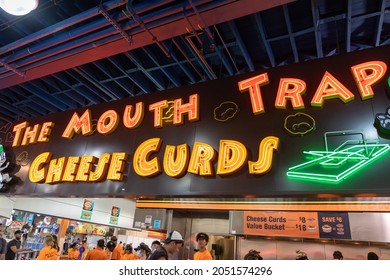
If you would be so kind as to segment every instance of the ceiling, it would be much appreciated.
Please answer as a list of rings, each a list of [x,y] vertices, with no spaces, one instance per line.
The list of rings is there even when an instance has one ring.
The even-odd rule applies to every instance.
[[[390,0],[269,0],[265,1],[243,0],[238,1],[220,0],[135,1],[115,0],[44,0],[32,13],[21,17],[11,16],[0,9],[0,127],[15,121],[116,100],[253,71],[315,59],[378,46],[390,44]]]

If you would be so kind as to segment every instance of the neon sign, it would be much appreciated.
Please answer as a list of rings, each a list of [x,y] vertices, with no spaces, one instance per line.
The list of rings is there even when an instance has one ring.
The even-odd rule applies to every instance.
[[[302,152],[310,159],[308,161],[289,168],[287,174],[289,178],[293,179],[315,181],[330,183],[339,183],[348,177],[359,171],[384,155],[390,150],[390,146],[387,144],[379,144],[378,141],[366,141],[363,136],[363,140],[347,140],[335,149],[331,151],[328,149],[327,138],[328,136],[337,135],[343,135],[360,134],[360,132],[354,131],[342,131],[338,132],[331,132],[325,133],[325,151],[306,151]]]
[[[53,184],[64,182],[97,182],[105,180],[122,181],[124,176],[124,171],[128,154],[123,152],[110,154],[105,153],[99,159],[93,156],[86,155],[79,157],[64,157],[53,159],[53,154],[49,152],[44,152],[37,156],[31,164],[29,171],[29,178],[31,182]],[[195,142],[191,156],[190,155],[189,147],[185,144],[175,146],[167,145],[164,152],[163,165],[165,173],[169,176],[177,178],[184,175],[187,172],[197,175],[206,176],[214,176],[214,160],[217,154],[213,147],[205,143]],[[152,138],[145,141],[139,145],[134,153],[133,162],[133,168],[136,174],[142,177],[148,177],[155,176],[162,172],[160,160],[154,153],[158,153],[163,141],[159,138]],[[247,149],[242,143],[232,140],[220,140],[220,152],[218,155],[218,164],[216,174],[221,176],[231,174],[236,172],[243,167],[247,158]],[[272,136],[267,136],[259,144],[259,150],[257,162],[248,161],[249,173],[255,175],[261,175],[267,172],[272,166],[273,152],[278,148],[279,138]]]

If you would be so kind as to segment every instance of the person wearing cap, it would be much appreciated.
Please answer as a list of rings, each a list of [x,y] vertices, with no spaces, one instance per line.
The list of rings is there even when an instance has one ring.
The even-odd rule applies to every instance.
[[[54,240],[53,236],[49,235],[46,235],[44,239],[44,248],[41,249],[38,254],[37,259],[38,260],[57,260],[59,256],[57,248],[55,246]]]
[[[196,240],[198,244],[198,250],[194,255],[194,260],[211,260],[213,259],[210,252],[208,251],[206,246],[207,246],[209,240],[209,236],[205,233],[201,232],[196,235]]]
[[[163,241],[164,245],[154,251],[149,258],[149,260],[166,259],[173,259],[174,254],[179,252],[184,243],[184,241],[181,234],[177,231],[173,231],[169,233],[167,238]]]
[[[101,239],[97,241],[97,247],[89,252],[86,257],[85,260],[108,260],[108,256],[107,255],[103,250],[105,243],[103,239]]]
[[[21,248],[21,241],[22,231],[20,230],[16,230],[14,233],[14,239],[11,240],[7,245],[7,250],[5,258],[7,260],[14,260],[16,255],[16,253],[30,250],[27,248]]]
[[[106,252],[105,252],[107,255],[109,260],[120,260],[121,258],[120,252],[116,249],[116,245],[111,239],[108,243],[107,241],[106,250]]]

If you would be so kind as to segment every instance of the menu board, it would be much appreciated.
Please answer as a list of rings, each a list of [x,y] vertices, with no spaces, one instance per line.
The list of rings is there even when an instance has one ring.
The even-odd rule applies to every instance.
[[[351,239],[351,233],[349,223],[348,213],[318,212],[272,212],[250,211],[244,211],[244,217],[243,234],[249,235],[282,236],[306,238],[320,238],[343,239]]]
[[[319,223],[320,233],[320,238],[344,239],[351,239],[351,233],[350,229],[348,213],[318,212]]]
[[[318,212],[268,212],[244,211],[244,234],[251,235],[280,236],[284,236],[308,238],[319,238],[318,216]]]

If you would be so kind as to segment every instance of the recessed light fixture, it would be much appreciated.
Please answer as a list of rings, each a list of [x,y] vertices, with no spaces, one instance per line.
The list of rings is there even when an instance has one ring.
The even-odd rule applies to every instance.
[[[39,3],[39,0],[0,0],[0,6],[4,11],[8,13],[16,16],[20,16],[25,15],[29,13],[33,10],[37,8]]]

